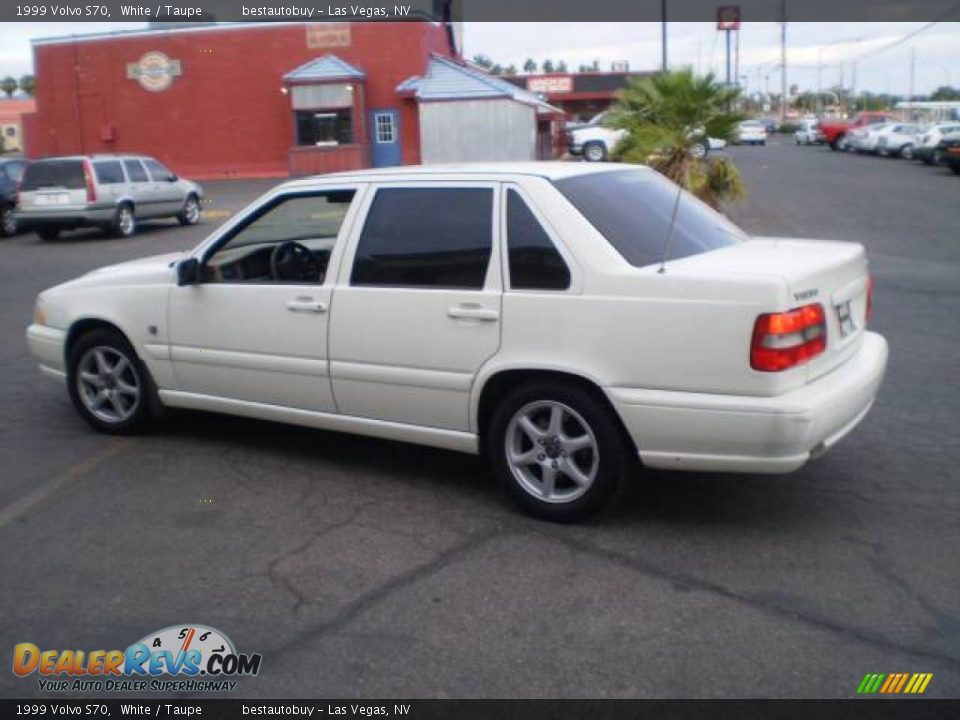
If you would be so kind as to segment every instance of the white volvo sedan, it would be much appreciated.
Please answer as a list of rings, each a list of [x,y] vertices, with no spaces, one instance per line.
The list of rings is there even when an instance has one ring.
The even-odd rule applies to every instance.
[[[532,163],[373,170],[295,180],[268,192],[191,251],[106,267],[40,293],[27,338],[43,372],[64,382],[78,412],[96,429],[110,433],[138,432],[168,406],[221,412],[485,454],[509,492],[527,511],[556,520],[582,517],[610,500],[638,460],[646,467],[683,470],[782,473],[797,469],[850,432],[874,403],[887,361],[887,342],[867,329],[872,287],[863,246],[846,242],[748,237],[729,221],[648,168],[612,164]]]

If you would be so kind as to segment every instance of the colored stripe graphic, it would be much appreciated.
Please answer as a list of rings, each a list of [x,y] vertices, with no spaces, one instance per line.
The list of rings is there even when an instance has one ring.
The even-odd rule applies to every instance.
[[[866,673],[857,688],[857,694],[901,694],[923,694],[933,677],[933,673],[894,673],[890,674],[878,673]]]

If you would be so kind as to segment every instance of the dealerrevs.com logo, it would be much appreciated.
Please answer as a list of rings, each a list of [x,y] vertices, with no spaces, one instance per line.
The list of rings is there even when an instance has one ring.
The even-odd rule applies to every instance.
[[[123,650],[42,650],[35,644],[26,642],[15,645],[13,656],[13,672],[22,678],[37,673],[40,690],[54,692],[74,691],[148,692],[232,691],[237,688],[239,676],[256,676],[259,672],[262,655],[237,653],[232,642],[222,633],[210,627],[195,624],[168,627],[147,636]]]

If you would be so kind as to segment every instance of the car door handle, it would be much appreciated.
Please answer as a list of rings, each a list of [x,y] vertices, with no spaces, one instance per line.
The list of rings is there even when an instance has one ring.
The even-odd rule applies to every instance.
[[[287,309],[293,312],[302,312],[325,313],[327,310],[327,304],[310,298],[297,298],[286,303]]]
[[[465,304],[452,307],[448,310],[448,317],[455,319],[467,319],[483,321],[495,321],[499,319],[499,314],[497,310],[485,308],[478,305],[470,304]]]

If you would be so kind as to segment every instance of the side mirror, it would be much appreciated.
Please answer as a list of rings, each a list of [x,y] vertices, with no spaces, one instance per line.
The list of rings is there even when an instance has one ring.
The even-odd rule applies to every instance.
[[[196,285],[199,281],[200,271],[200,264],[197,258],[191,257],[180,261],[176,266],[178,286]]]
[[[177,175],[174,173],[172,173],[168,176],[167,181],[170,182],[175,182],[179,179]]]

